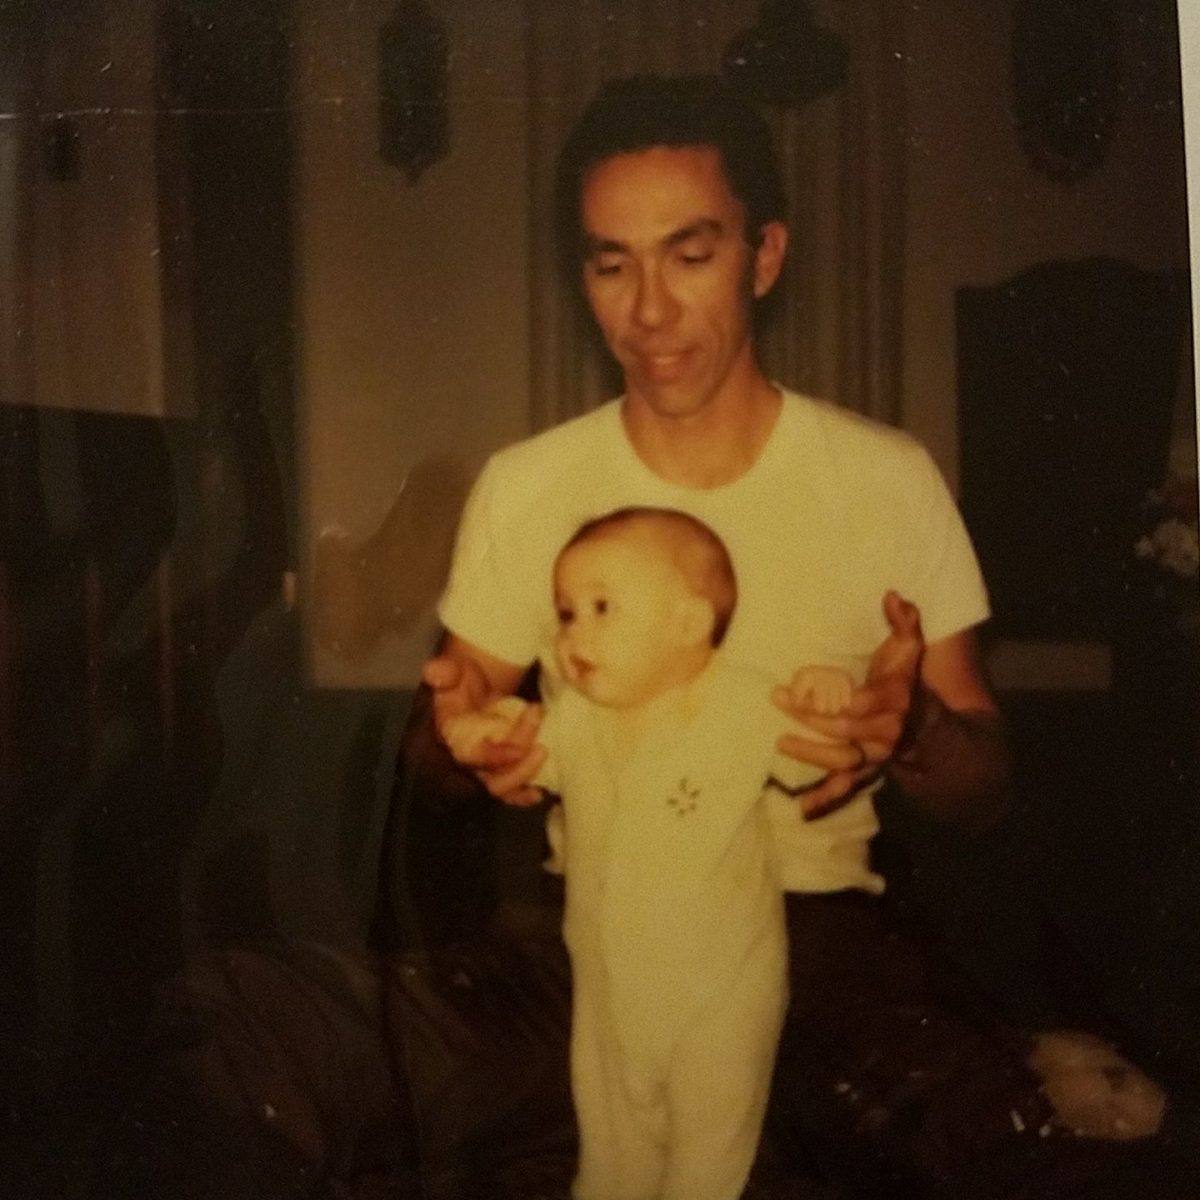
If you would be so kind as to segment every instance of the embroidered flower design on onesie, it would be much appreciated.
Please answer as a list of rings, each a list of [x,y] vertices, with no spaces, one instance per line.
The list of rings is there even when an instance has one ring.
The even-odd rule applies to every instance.
[[[696,810],[701,793],[701,789],[690,785],[687,777],[682,777],[674,793],[667,798],[666,804],[675,811],[676,815],[682,817]]]

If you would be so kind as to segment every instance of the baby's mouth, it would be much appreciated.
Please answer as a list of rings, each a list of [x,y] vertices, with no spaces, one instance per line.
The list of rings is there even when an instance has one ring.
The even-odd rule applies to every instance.
[[[595,664],[585,659],[572,655],[569,660],[572,675],[575,680],[583,681],[595,668]]]

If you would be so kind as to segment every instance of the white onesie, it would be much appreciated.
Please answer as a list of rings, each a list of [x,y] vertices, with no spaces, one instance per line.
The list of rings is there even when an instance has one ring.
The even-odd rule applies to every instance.
[[[576,1200],[737,1200],[754,1159],[786,1002],[786,941],[781,890],[771,866],[764,786],[774,770],[785,771],[789,787],[815,780],[822,772],[775,755],[775,739],[793,724],[769,703],[770,679],[723,662],[718,654],[698,679],[639,710],[637,739],[630,743],[624,717],[566,688],[549,706],[538,738],[550,754],[539,783],[564,797],[565,938],[573,966],[572,1084],[581,1136],[580,1164],[573,1191]]]

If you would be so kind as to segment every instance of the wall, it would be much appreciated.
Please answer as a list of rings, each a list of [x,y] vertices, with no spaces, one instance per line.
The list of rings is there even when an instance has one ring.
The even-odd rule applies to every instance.
[[[946,0],[937,4],[908,6],[907,23],[909,154],[908,158],[904,352],[904,424],[928,444],[954,486],[957,481],[954,291],[964,285],[991,286],[1036,263],[1058,258],[1113,255],[1146,269],[1182,267],[1188,260],[1174,5],[1151,0],[1122,5],[1124,89],[1121,111],[1106,160],[1094,173],[1071,185],[1057,183],[1036,172],[1021,152],[1010,116],[1008,74],[1011,0]]]
[[[181,214],[186,199],[178,185],[179,126],[156,55],[161,45],[162,8],[148,0],[129,0],[117,10],[108,0],[75,0],[51,6],[10,5],[0,18],[0,109],[0,288],[0,403],[147,416],[189,415],[193,410],[185,269],[187,246]]]
[[[539,292],[541,328],[554,347],[534,354],[531,293],[558,287],[546,245],[531,242],[530,196],[549,198],[551,163],[572,116],[602,78],[628,70],[665,69],[679,61],[715,65],[720,48],[756,11],[751,0],[597,5],[584,0],[441,0],[428,6],[447,27],[450,54],[448,75],[449,153],[411,184],[377,152],[376,38],[397,7],[395,0],[297,0],[294,93],[296,275],[304,580],[311,677],[321,686],[411,686],[436,630],[431,608],[441,589],[462,495],[488,452],[571,410],[560,357],[575,315]],[[378,574],[374,584],[362,580],[363,563]]]
[[[305,0],[297,6],[294,95],[297,326],[304,591],[319,607],[307,606],[312,677],[323,686],[403,686],[412,683],[435,630],[432,614],[463,490],[488,449],[527,433],[531,345],[528,280],[530,88],[525,4],[450,0],[433,6],[450,32],[450,152],[412,185],[376,152],[375,37],[395,7],[387,0],[347,6],[334,0]],[[1017,142],[1010,113],[1008,68],[1012,4],[1005,0],[951,0],[928,6],[896,3],[907,73],[902,423],[927,444],[954,487],[958,486],[954,296],[961,285],[992,285],[1037,262],[1107,253],[1149,268],[1180,266],[1187,259],[1173,4],[1160,0],[1124,5],[1123,105],[1106,160],[1076,185],[1057,184],[1034,171]],[[370,538],[373,552],[392,561],[390,628],[379,643],[347,631],[353,589],[326,586],[348,572]],[[832,111],[817,105],[781,127],[824,146]],[[812,303],[827,311],[836,298],[826,288],[796,319],[813,329]],[[789,361],[788,382],[802,383],[812,365]],[[811,254],[802,266],[816,277],[822,258]],[[613,4],[611,11],[626,20],[634,8]]]
[[[376,531],[402,490],[409,507],[399,514],[391,553],[404,565],[399,584],[411,586],[405,619],[366,658],[315,649],[310,665],[315,681],[326,686],[412,684],[435,631],[430,606],[437,595],[461,496],[487,452],[528,432],[526,137],[523,7],[519,0],[447,0],[434,6],[449,29],[449,153],[412,184],[377,153],[376,36],[396,5],[389,0],[347,6],[342,0],[311,0],[298,6],[294,122],[298,382],[301,419],[300,469],[307,587],[311,594],[316,539],[341,531],[352,545]]]

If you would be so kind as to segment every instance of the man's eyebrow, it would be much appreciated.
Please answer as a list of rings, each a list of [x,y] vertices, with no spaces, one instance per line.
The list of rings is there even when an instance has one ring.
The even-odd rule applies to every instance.
[[[720,221],[713,218],[702,218],[670,234],[663,240],[663,244],[668,247],[673,247],[701,236],[719,236],[724,232],[724,228]]]
[[[585,252],[588,257],[604,254],[617,254],[629,252],[627,245],[616,240],[600,237],[589,233],[585,235]]]
[[[720,221],[714,218],[701,218],[668,234],[660,241],[665,248],[672,248],[698,237],[707,236],[721,236],[724,232],[724,227]],[[623,242],[589,233],[585,235],[584,243],[586,257],[592,257],[604,254],[622,254],[629,253],[629,246]]]

